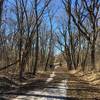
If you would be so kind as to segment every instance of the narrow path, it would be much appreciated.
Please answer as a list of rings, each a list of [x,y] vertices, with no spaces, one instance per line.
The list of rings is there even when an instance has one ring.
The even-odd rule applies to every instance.
[[[54,71],[50,74],[51,73],[45,74],[41,74],[38,76],[34,78],[36,79],[31,80],[31,83],[26,83],[28,84],[21,86],[23,87],[19,87],[12,91],[10,91],[0,94],[1,97],[0,100],[100,100],[100,87],[96,88],[93,86],[92,86],[86,82],[81,80],[77,77],[73,75],[69,74],[66,72],[66,68],[65,67],[61,67],[57,66],[59,67],[55,67]],[[3,96],[4,98],[6,97],[11,99],[1,99]]]
[[[66,99],[67,91],[66,91],[68,87],[66,86],[67,84],[67,80],[63,79],[64,80],[60,80],[57,82],[53,82],[54,78],[57,76],[56,73],[56,69],[60,68],[58,67],[60,66],[56,66],[54,70],[50,75],[50,76],[45,82],[45,83],[50,85],[47,86],[43,88],[45,89],[37,90],[32,91],[32,90],[27,93],[25,94],[27,95],[20,95],[13,99],[11,100],[65,100]]]

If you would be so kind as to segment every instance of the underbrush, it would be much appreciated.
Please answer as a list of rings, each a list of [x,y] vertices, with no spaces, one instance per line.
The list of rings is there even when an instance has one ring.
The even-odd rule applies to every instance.
[[[96,86],[100,86],[100,71],[93,71],[95,70],[89,71],[83,71],[80,69],[76,69],[78,70],[73,70],[68,72],[73,75],[78,77],[78,78],[87,82],[92,85]]]

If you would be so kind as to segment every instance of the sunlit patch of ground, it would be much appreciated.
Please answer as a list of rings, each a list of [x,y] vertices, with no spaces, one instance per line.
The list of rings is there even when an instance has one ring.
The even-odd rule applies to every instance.
[[[23,85],[22,84],[21,88],[20,88],[15,91],[11,91],[14,93],[19,93],[14,95],[13,94],[8,96],[8,97],[13,99],[7,99],[9,100],[100,100],[100,92],[99,85],[92,85],[88,83],[90,82],[86,80],[85,81],[86,77],[89,80],[91,79],[91,81],[95,79],[96,77],[99,80],[98,74],[94,75],[96,73],[92,73],[94,76],[95,77],[91,76],[91,73],[84,74],[79,70],[76,71],[74,70],[69,73],[67,72],[66,67],[55,67],[55,70],[49,71],[48,73],[44,72],[38,73],[35,77],[31,77],[29,80],[25,81],[27,83]],[[83,77],[85,77],[84,80],[83,80]],[[74,99],[71,98],[73,97]],[[69,98],[71,99],[66,99]],[[28,76],[27,77],[28,79]],[[87,77],[86,76],[89,76]],[[23,94],[20,94],[21,93]]]
[[[100,87],[100,72],[94,71],[85,72],[81,71],[79,69],[77,70],[73,70],[69,72],[71,74],[78,77],[78,78],[87,82],[92,85],[99,85]]]
[[[67,85],[67,80],[66,79],[62,80],[64,78],[62,77],[63,78],[57,81],[59,82],[54,82],[53,79],[54,81],[56,76],[58,80],[59,79],[57,75],[57,72],[56,74],[54,70],[46,80],[46,82],[45,80],[46,84],[48,84],[47,88],[46,85],[43,89],[39,90],[33,90],[32,92],[32,90],[26,93],[28,94],[25,96],[19,96],[11,100],[65,100],[67,92],[66,92],[68,87],[67,87],[66,83]],[[55,67],[55,70],[59,69],[57,68],[59,67]],[[54,84],[50,84],[50,83],[54,83]],[[43,83],[42,85],[44,85]],[[55,84],[55,86],[53,85]]]
[[[88,100],[100,100],[100,73],[98,72],[93,72],[93,71],[88,73],[88,72],[84,74],[82,71],[76,70],[71,71],[69,72],[70,74],[69,80],[67,84],[68,84],[69,89],[68,90],[68,95],[71,96],[77,97],[81,99],[80,100],[85,97],[86,98],[91,98]],[[84,99],[82,100],[86,100],[88,99]]]

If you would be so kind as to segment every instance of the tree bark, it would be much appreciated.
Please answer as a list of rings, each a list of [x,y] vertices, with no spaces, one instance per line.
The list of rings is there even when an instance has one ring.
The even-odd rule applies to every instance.
[[[91,47],[91,63],[92,69],[91,70],[95,69],[95,43],[93,43]]]
[[[37,74],[36,73],[38,61],[38,54],[39,48],[38,43],[39,45],[39,39],[38,26],[38,16],[37,7],[38,3],[37,5],[37,0],[35,0],[35,8],[36,20],[36,44],[35,57],[35,63],[33,71],[33,75]]]

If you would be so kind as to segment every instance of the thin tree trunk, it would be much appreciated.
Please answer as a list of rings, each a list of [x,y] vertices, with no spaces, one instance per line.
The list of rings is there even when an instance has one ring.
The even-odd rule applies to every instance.
[[[36,20],[36,48],[35,53],[36,51],[35,55],[36,59],[35,57],[35,63],[33,73],[34,76],[36,73],[38,61],[38,54],[39,48],[38,43],[39,45],[39,40],[38,27],[38,18],[37,5],[37,0],[35,0],[35,8]]]
[[[49,52],[47,59],[45,67],[45,71],[47,71],[47,68],[49,60],[50,53]]]
[[[23,72],[22,59],[22,53],[21,55],[22,49],[22,38],[21,40],[22,37],[22,31],[20,35],[21,35],[20,37],[19,50],[19,67],[20,69],[19,74],[20,82],[22,80],[23,76]]]
[[[92,69],[91,70],[95,69],[95,43],[93,43],[91,47],[91,63]]]
[[[87,59],[89,48],[89,42],[88,44],[85,56],[82,63],[81,64],[83,72],[85,69]]]

